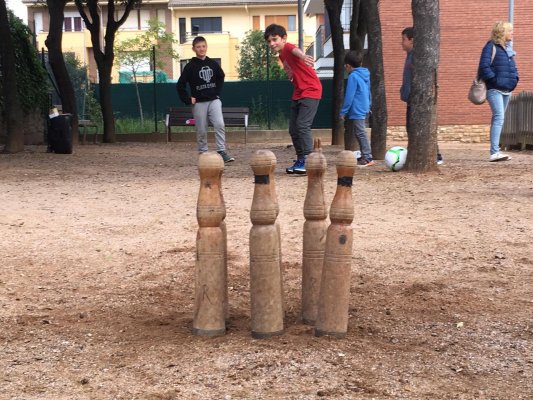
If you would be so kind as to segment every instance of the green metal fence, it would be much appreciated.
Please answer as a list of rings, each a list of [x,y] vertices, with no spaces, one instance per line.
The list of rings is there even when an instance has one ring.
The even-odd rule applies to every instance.
[[[293,87],[291,82],[283,80],[284,81],[252,81],[226,82],[221,93],[221,98],[224,106],[233,107],[249,107],[251,124],[266,126],[282,119],[288,120]],[[143,110],[144,118],[148,120],[154,117],[154,103],[157,110],[157,117],[159,121],[163,120],[168,108],[172,106],[184,106],[177,95],[175,83],[156,83],[154,96],[154,83],[139,83],[139,89]],[[112,95],[113,109],[117,118],[139,118],[139,112],[136,93],[134,84],[112,84]],[[332,79],[322,79],[323,95],[312,128],[331,128],[332,92]],[[98,98],[98,86],[96,85],[95,94]]]

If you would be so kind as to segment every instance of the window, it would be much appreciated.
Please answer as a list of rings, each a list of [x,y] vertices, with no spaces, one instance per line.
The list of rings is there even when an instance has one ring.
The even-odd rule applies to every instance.
[[[341,13],[340,18],[342,27],[344,32],[349,32],[352,13],[352,7],[351,2],[344,2],[343,5],[341,9]]]
[[[166,26],[166,9],[157,9],[157,18],[159,22],[165,24]]]
[[[139,12],[139,30],[147,30],[149,29],[149,25],[148,22],[150,19],[150,11],[148,10],[138,10]]]
[[[32,15],[34,15],[34,32],[37,33],[42,32],[43,30],[43,13],[41,12],[36,12]]]
[[[253,16],[253,30],[260,30],[260,17],[258,16]]]
[[[265,18],[265,26],[272,24],[277,24],[285,27],[287,31],[292,31],[290,32],[296,31],[296,15],[266,15]]]
[[[204,17],[202,18],[191,18],[191,30],[193,35],[196,35],[200,33],[218,33],[222,32],[222,17]]]
[[[296,18],[294,15],[291,15],[287,16],[288,21],[287,24],[287,31],[296,31]]]
[[[184,18],[179,18],[179,40],[180,44],[182,44],[186,42],[187,33],[186,32],[186,19]]]
[[[82,20],[80,15],[76,12],[65,12],[64,19],[64,32],[81,32],[82,30]]]
[[[150,18],[150,10],[138,10],[132,9],[128,17],[124,23],[121,27],[121,30],[147,30],[149,26],[148,25],[148,21]]]

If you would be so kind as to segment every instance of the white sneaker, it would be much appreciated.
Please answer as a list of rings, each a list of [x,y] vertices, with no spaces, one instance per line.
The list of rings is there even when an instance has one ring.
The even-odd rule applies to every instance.
[[[492,154],[490,157],[490,162],[505,161],[510,159],[512,158],[507,155],[499,152],[498,153]]]

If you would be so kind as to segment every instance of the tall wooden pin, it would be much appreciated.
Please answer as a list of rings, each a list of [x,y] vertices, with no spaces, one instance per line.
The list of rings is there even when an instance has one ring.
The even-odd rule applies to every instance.
[[[254,173],[254,192],[250,215],[251,221],[253,225],[250,231],[250,282],[251,304],[251,329],[253,338],[266,338],[283,333],[283,314],[279,240],[278,231],[276,227],[277,210],[277,200],[274,199],[270,176],[273,162],[275,163],[275,155],[269,150],[259,150],[254,153],[251,159],[251,166]]]
[[[273,152],[268,151],[264,155],[269,158],[271,162],[271,166],[270,170],[269,177],[271,193],[271,198],[275,204],[276,210],[276,219],[279,215],[279,204],[277,196],[276,186],[275,179],[276,158]],[[284,273],[282,263],[281,229],[280,224],[277,219],[275,223],[278,237],[279,256],[280,272],[280,277],[281,291],[283,311],[285,315],[286,308],[284,288],[283,285],[283,277]]]
[[[319,294],[326,242],[326,234],[328,226],[326,219],[328,213],[324,193],[323,176],[327,167],[326,157],[322,154],[320,139],[314,139],[314,151],[306,158],[306,167],[308,178],[308,184],[306,196],[304,203],[304,216],[306,220],[304,224],[303,233],[302,285],[302,319],[304,323],[313,325],[317,318]]]
[[[227,309],[227,277],[225,257],[226,248],[224,219],[226,214],[221,188],[221,180],[224,164],[222,157],[215,152],[206,152],[199,156],[198,166],[200,178],[200,187],[197,205],[197,220],[199,226],[196,243],[197,248],[196,257],[195,296],[193,325],[193,334],[203,336],[216,336],[225,334],[225,320]]]
[[[348,322],[353,232],[351,225],[354,217],[354,209],[352,197],[352,185],[356,164],[355,155],[350,151],[343,151],[338,154],[336,167],[338,176],[337,187],[330,209],[330,217],[331,223],[327,231],[326,245],[318,307],[318,313],[315,328],[315,336],[331,335],[337,337],[343,337],[347,334]]]

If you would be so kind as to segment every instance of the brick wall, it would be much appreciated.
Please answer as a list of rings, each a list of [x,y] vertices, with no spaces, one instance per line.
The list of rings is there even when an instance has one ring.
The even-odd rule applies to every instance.
[[[479,0],[473,1],[448,0],[440,2],[441,45],[440,50],[438,116],[438,123],[442,126],[467,125],[484,125],[490,123],[490,111],[488,103],[477,107],[468,101],[466,95],[477,70],[481,50],[490,36],[492,25],[499,20],[508,20],[508,2],[500,0]],[[387,95],[388,121],[389,126],[405,125],[405,104],[399,100],[399,90],[401,83],[405,54],[401,47],[401,32],[405,26],[412,26],[411,0],[380,1],[380,12],[383,35],[384,63]],[[515,93],[522,91],[533,91],[533,52],[529,51],[531,38],[533,34],[533,1],[517,1],[514,7],[514,48],[517,52],[516,60],[520,76],[520,81]]]

